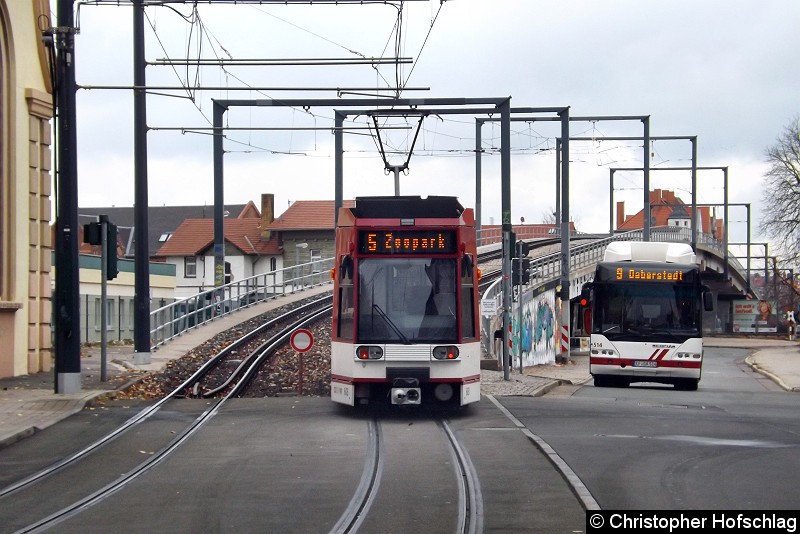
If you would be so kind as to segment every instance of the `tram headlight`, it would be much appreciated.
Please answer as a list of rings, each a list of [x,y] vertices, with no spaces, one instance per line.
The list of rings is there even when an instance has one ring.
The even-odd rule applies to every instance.
[[[356,350],[356,359],[361,360],[375,360],[383,358],[383,351],[381,347],[377,346],[359,346]]]
[[[434,358],[438,360],[454,360],[459,358],[459,351],[458,347],[454,346],[435,346],[432,353]]]

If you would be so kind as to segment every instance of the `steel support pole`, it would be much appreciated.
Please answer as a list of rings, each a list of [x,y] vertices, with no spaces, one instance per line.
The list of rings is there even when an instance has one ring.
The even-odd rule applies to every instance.
[[[334,175],[335,182],[334,227],[338,227],[338,221],[339,211],[343,204],[343,127],[345,114],[335,109],[334,116],[335,125],[334,134],[335,162]]]
[[[697,198],[697,137],[695,136],[690,139],[691,143],[691,198],[692,206],[691,229],[691,247],[696,253],[697,249],[698,225]]]
[[[555,150],[556,154],[556,181],[555,186],[556,190],[555,211],[555,216],[554,225],[556,226],[560,224],[562,209],[561,203],[562,193],[562,186],[561,182],[562,178],[561,157],[562,146],[561,139],[557,137]]]
[[[751,243],[751,205],[746,203],[747,215],[747,249],[748,253],[747,264],[747,293],[749,294],[751,291],[751,287],[750,283],[751,275],[750,249]]]
[[[481,231],[482,221],[482,210],[481,206],[482,190],[482,145],[481,141],[482,137],[482,121],[476,120],[476,127],[475,166],[476,164],[475,173],[476,178],[475,187],[475,225],[476,233],[482,241],[483,236]]]
[[[644,147],[643,158],[644,180],[644,204],[643,241],[650,241],[651,219],[651,208],[649,192],[650,192],[650,129],[649,116],[642,118],[643,128],[643,143]]]
[[[615,212],[614,207],[614,177],[615,169],[609,169],[610,174],[609,178],[609,234],[611,237],[614,233],[614,216]],[[622,221],[617,221],[618,226]]]
[[[723,204],[725,225],[725,229],[723,237],[723,249],[724,259],[723,272],[726,279],[729,277],[728,240],[728,236],[730,227],[729,223],[728,212],[729,203],[728,202],[728,167],[723,167],[724,185],[723,183],[724,193],[724,199]]]
[[[561,360],[567,362],[570,358],[570,250],[569,201],[569,133],[570,129],[569,108],[565,108],[558,114],[561,118],[561,149],[562,153],[561,186],[561,252],[560,256],[561,272],[561,295],[560,354]]]
[[[73,0],[58,0],[57,67],[59,83],[57,89],[58,168],[56,173],[57,207],[55,242],[56,283],[55,288],[55,392],[69,394],[81,391],[80,339],[78,191],[77,168],[76,101]]]
[[[510,380],[510,365],[509,344],[511,336],[512,288],[511,280],[512,274],[511,259],[514,243],[511,242],[512,223],[511,214],[511,192],[510,183],[511,179],[510,156],[510,98],[499,106],[501,121],[501,211],[503,246],[502,272],[503,276],[503,359],[503,366],[504,380]]]
[[[108,263],[108,216],[103,214],[99,216],[99,220],[101,227],[101,316],[100,320],[101,328],[101,382],[107,381],[107,285]]]
[[[213,225],[214,243],[213,247],[214,259],[214,284],[216,289],[224,284],[224,184],[223,117],[227,108],[218,101],[214,101],[213,108],[213,124],[214,128],[213,141],[213,147],[214,159],[213,163],[214,185],[214,221]]]
[[[150,319],[149,250],[147,146],[146,91],[138,88],[134,93],[134,178],[135,196],[134,205],[135,247],[134,262],[135,278],[134,313],[134,364],[149,364],[151,360]],[[144,8],[142,0],[136,0],[133,9],[133,41],[134,85],[138,87],[146,87],[145,71]]]

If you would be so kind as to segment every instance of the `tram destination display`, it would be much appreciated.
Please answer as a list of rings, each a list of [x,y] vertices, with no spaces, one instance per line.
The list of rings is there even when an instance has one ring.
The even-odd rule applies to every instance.
[[[456,232],[452,230],[391,230],[359,231],[359,253],[365,255],[442,254],[454,254],[456,250]]]

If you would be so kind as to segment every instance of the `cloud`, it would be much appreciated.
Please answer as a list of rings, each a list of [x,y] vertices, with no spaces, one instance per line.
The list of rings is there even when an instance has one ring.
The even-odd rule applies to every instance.
[[[460,0],[406,3],[401,55],[419,58],[418,64],[397,69],[412,87],[431,87],[431,92],[408,92],[403,96],[511,96],[514,106],[570,106],[571,115],[650,115],[652,135],[698,135],[698,165],[730,167],[729,202],[753,202],[753,231],[759,216],[763,153],[797,112],[796,88],[800,85],[800,35],[796,31],[800,2],[774,1],[756,7],[742,0],[696,2],[684,0],[642,2],[637,0],[553,2]],[[200,43],[197,30],[167,8],[147,8],[147,58],[226,57],[243,58],[391,56],[396,10],[388,5],[343,6],[197,5],[208,37]],[[331,128],[333,109],[269,108],[231,108],[224,119],[230,128],[225,145],[225,202],[257,201],[261,192],[275,192],[278,211],[291,200],[333,198],[333,140],[330,130],[274,131],[274,127]],[[78,97],[79,192],[81,205],[133,205],[132,92],[80,90]],[[602,136],[641,136],[640,121],[572,123],[572,135],[596,137],[596,141],[571,143],[570,212],[580,231],[605,231],[608,227],[609,167],[642,166],[643,143],[601,141]],[[456,194],[466,206],[475,204],[474,115],[431,117],[424,122],[406,175],[401,178],[401,192],[412,194]],[[151,205],[213,203],[212,139],[208,130],[185,132],[160,129],[147,133]],[[204,86],[373,86],[395,83],[394,67],[229,67],[225,73],[217,67],[149,66],[146,73],[150,86],[200,81]],[[130,7],[82,5],[76,55],[79,84],[129,85],[133,79]],[[557,125],[536,122],[512,124],[512,218],[535,222],[556,206],[554,138],[560,134]],[[213,99],[318,98],[336,93],[285,91],[223,91],[148,96],[149,127],[209,127]],[[363,130],[354,130],[345,137],[345,197],[394,193],[393,177],[385,174],[375,143]],[[483,129],[483,223],[500,220],[499,157],[492,152],[499,144],[499,126],[486,124]],[[649,146],[652,166],[687,166],[691,155],[689,141],[658,141]],[[641,174],[618,175],[614,194],[633,210],[641,208],[643,194]],[[685,201],[690,198],[687,172],[652,172],[652,188],[674,189]],[[721,178],[706,170],[698,179],[699,202],[722,202]],[[402,152],[408,150],[416,119],[408,118],[409,129],[383,132],[382,142]],[[731,212],[731,236],[739,235],[742,216]],[[372,123],[361,116],[355,125],[363,129]],[[180,6],[183,14],[191,17],[191,8]]]

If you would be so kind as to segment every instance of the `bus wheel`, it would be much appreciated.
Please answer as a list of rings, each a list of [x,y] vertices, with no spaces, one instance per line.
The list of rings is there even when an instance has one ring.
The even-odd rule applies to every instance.
[[[698,387],[699,380],[693,379],[687,379],[689,378],[676,381],[675,386],[676,389],[684,391],[697,391]]]
[[[613,381],[613,377],[602,375],[593,375],[594,383],[595,387],[609,387],[613,386],[614,382]]]

